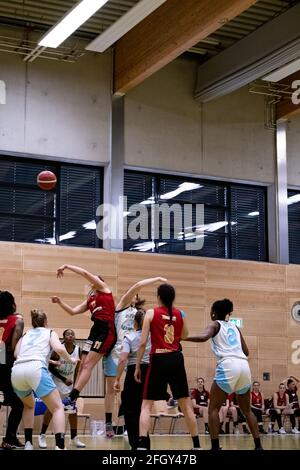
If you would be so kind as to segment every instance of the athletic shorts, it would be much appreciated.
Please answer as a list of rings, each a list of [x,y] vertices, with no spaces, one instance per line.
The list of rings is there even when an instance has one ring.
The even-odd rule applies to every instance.
[[[13,366],[11,378],[15,393],[21,398],[28,396],[34,391],[37,397],[40,398],[44,397],[50,394],[56,387],[52,378],[48,370],[41,361],[27,361],[29,362],[20,363]]]
[[[116,341],[116,334],[114,322],[109,323],[109,322],[101,320],[95,320],[90,332],[88,339],[86,340],[82,349],[82,354],[87,354],[91,351],[96,352],[103,355],[108,355],[114,346]]]
[[[116,377],[117,373],[118,361],[116,362],[114,357],[112,353],[111,353],[107,356],[103,357],[103,363],[102,361],[103,367],[103,371],[105,376],[108,377]]]
[[[181,398],[189,397],[189,391],[183,356],[181,351],[151,355],[150,364],[148,369],[144,387],[143,398],[149,400],[165,400],[167,395],[167,387],[170,386],[173,398],[177,400]]]
[[[229,357],[224,359],[218,363],[216,370],[215,381],[218,386],[225,392],[229,394],[234,392],[238,394],[243,394],[247,392],[251,387],[251,374],[248,362],[246,359],[241,359],[233,357]]]

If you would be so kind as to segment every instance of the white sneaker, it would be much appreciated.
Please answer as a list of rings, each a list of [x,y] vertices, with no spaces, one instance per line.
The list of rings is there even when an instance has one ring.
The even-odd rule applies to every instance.
[[[282,427],[281,427],[278,432],[280,433],[278,434],[286,434],[286,432],[284,428]]]
[[[235,435],[239,435],[240,433],[238,428],[236,426],[234,429],[234,433]]]
[[[33,444],[32,446],[31,442],[27,441],[25,444],[24,450],[33,450]]]
[[[45,434],[40,434],[38,437],[38,442],[39,448],[44,449],[48,448],[47,447],[46,437]]]
[[[60,449],[57,445],[55,448],[55,450],[67,450],[66,446],[64,449]]]
[[[79,448],[84,448],[87,446],[82,442],[81,442],[78,436],[75,436],[70,442],[71,446]]]
[[[291,431],[292,434],[300,434],[300,432],[295,426]]]

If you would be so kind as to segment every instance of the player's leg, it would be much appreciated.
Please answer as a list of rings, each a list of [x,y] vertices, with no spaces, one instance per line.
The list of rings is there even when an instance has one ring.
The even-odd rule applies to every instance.
[[[208,412],[209,418],[209,427],[211,438],[212,450],[219,450],[220,446],[219,445],[219,434],[220,424],[219,411],[222,405],[226,400],[228,392],[226,392],[219,387],[215,380],[211,387],[210,395],[210,399]]]
[[[237,400],[241,410],[246,419],[249,428],[254,439],[255,447],[256,451],[257,450],[263,449],[262,448],[259,435],[259,431],[258,427],[257,420],[251,409],[250,400],[250,387],[246,393],[242,394],[237,391]]]
[[[43,417],[43,421],[41,431],[39,436],[38,437],[38,441],[39,447],[43,449],[47,448],[46,436],[46,432],[50,423],[52,419],[52,413],[47,409]]]
[[[64,410],[60,395],[56,388],[48,394],[41,397],[45,404],[52,414],[53,418],[53,427],[55,435],[56,448],[61,449],[65,449],[65,419]]]

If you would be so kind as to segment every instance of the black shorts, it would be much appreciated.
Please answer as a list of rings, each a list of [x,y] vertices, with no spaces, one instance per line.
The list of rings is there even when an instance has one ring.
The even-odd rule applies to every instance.
[[[110,323],[105,321],[99,320],[95,320],[90,332],[89,336],[85,342],[82,351],[83,354],[87,354],[91,351],[96,352],[103,355],[108,355],[114,346],[116,341],[116,333],[114,323]]]
[[[169,384],[173,398],[177,400],[181,398],[190,397],[186,373],[184,365],[184,359],[182,353],[179,351],[170,353],[156,354],[152,354],[150,365],[147,374],[144,389],[143,398],[149,400],[165,400],[168,386]]]

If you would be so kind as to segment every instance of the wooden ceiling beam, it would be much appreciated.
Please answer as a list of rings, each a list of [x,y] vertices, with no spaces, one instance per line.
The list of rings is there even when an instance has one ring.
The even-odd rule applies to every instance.
[[[114,69],[114,93],[124,94],[193,46],[220,28],[224,23],[229,21],[254,4],[257,0],[167,0],[165,3],[132,29],[115,44]]]

